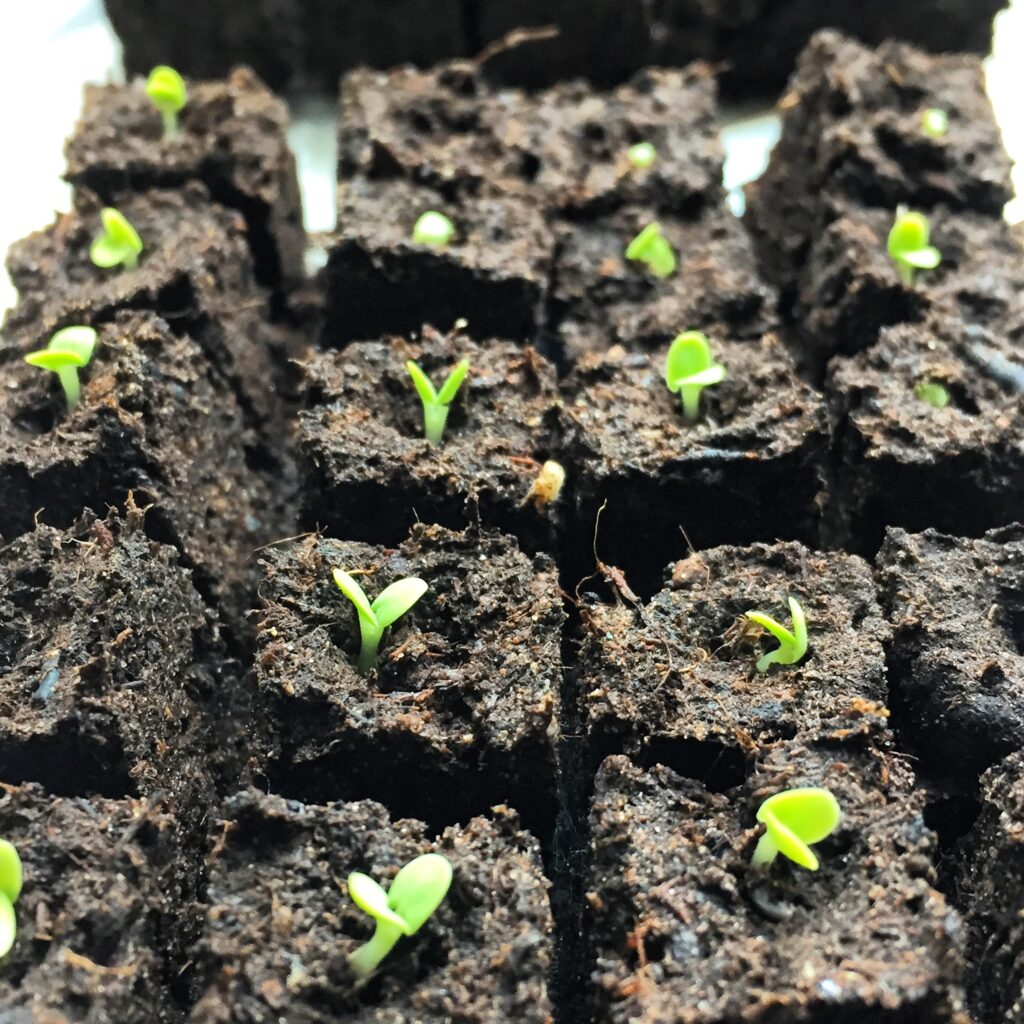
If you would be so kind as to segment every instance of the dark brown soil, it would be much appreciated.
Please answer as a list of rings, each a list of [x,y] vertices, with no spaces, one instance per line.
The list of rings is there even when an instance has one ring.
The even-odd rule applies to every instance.
[[[354,1022],[362,1024],[430,1024],[457,1020],[466,1024],[551,1023],[546,977],[551,960],[552,924],[537,843],[506,807],[445,830],[435,842],[422,821],[390,819],[387,809],[370,801],[310,806],[247,790],[229,800],[212,858],[205,933],[196,954],[205,990],[189,1019],[197,1024],[252,1024]],[[445,901],[416,936],[402,939],[385,961],[385,968],[363,989],[357,989],[346,958],[372,934],[368,917],[353,904],[343,886],[349,871],[361,870],[387,886],[399,867],[423,852],[440,852],[452,861],[455,881]]]

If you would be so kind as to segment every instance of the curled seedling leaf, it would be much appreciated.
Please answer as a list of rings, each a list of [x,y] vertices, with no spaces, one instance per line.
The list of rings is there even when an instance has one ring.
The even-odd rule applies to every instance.
[[[406,362],[406,367],[422,403],[423,408],[425,437],[431,445],[439,445],[443,437],[450,406],[469,371],[470,363],[468,359],[463,359],[454,368],[447,377],[440,390],[435,389],[431,381],[417,363],[411,360]]]
[[[630,146],[627,152],[627,157],[630,163],[637,169],[646,169],[652,166],[656,160],[657,154],[655,147],[649,142],[643,141]]]
[[[163,121],[165,138],[171,138],[178,133],[178,115],[187,103],[187,92],[185,83],[182,77],[174,68],[164,65],[159,65],[150,72],[146,85],[146,92],[153,104],[161,114]]]
[[[104,269],[122,265],[129,270],[137,268],[139,256],[143,250],[143,244],[139,235],[129,221],[116,208],[106,207],[101,212],[104,233],[95,239],[90,248],[90,258],[95,265]]]
[[[69,411],[73,410],[80,400],[80,384],[78,371],[90,362],[95,348],[98,333],[89,326],[70,326],[57,331],[51,338],[46,348],[26,355],[23,360],[30,365],[48,370],[56,374],[63,390]]]
[[[902,281],[908,285],[913,285],[915,270],[935,269],[941,261],[941,253],[937,248],[929,244],[930,230],[927,218],[919,212],[899,210],[888,236],[887,245],[888,253],[898,269]]]
[[[624,253],[627,259],[644,263],[655,277],[666,278],[675,272],[677,264],[676,256],[669,243],[663,235],[659,223],[651,222],[629,244]]]
[[[415,223],[412,233],[412,240],[416,243],[438,248],[444,248],[450,242],[455,232],[455,225],[447,216],[437,211],[431,210],[423,213]]]
[[[0,958],[5,957],[13,946],[16,936],[17,924],[14,906],[20,896],[23,880],[23,871],[20,856],[12,843],[5,839],[0,839]]]
[[[427,584],[420,578],[406,578],[391,584],[371,603],[363,590],[353,577],[339,569],[334,569],[333,574],[334,583],[356,608],[361,631],[361,647],[358,664],[359,671],[364,674],[371,672],[376,666],[379,647],[384,630],[408,612],[419,600],[427,590]]]
[[[791,665],[800,661],[806,654],[808,643],[807,625],[805,615],[801,605],[795,598],[789,596],[788,601],[794,630],[789,630],[773,618],[763,613],[755,611],[746,613],[747,618],[766,629],[779,643],[779,647],[761,657],[756,664],[757,671],[766,672],[772,664]]]
[[[694,423],[698,419],[701,392],[705,388],[722,382],[727,376],[726,367],[714,362],[708,338],[702,332],[690,331],[678,335],[671,344],[666,359],[665,377],[666,385],[671,392],[680,394],[684,418],[689,423]]]
[[[426,854],[413,859],[399,871],[387,893],[373,878],[359,872],[350,873],[347,882],[349,894],[358,907],[375,919],[375,931],[370,940],[349,956],[349,964],[358,978],[367,978],[390,952],[400,937],[414,935],[435,912],[447,894],[452,880],[452,868],[448,859],[439,854]]]
[[[940,108],[927,108],[922,115],[922,129],[926,135],[935,138],[941,138],[947,134],[949,126],[949,120],[946,111]]]
[[[940,383],[928,380],[920,380],[915,387],[915,396],[936,409],[943,409],[947,407],[950,401],[950,394],[947,388]]]
[[[754,867],[767,868],[780,853],[801,867],[811,871],[818,870],[819,862],[810,845],[821,841],[835,830],[841,819],[840,807],[834,795],[826,788],[806,787],[782,791],[765,800],[756,814],[757,821],[765,825],[766,830],[759,840],[752,859]]]

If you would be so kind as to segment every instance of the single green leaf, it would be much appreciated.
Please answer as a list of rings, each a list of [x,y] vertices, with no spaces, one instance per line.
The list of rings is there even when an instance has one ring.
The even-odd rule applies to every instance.
[[[841,810],[833,794],[827,789],[816,787],[805,787],[783,791],[765,800],[757,812],[757,820],[765,825],[779,851],[799,865],[811,870],[817,870],[819,861],[808,845],[821,841],[833,832],[841,820]]]
[[[412,233],[412,240],[417,243],[437,247],[442,247],[448,244],[454,235],[455,229],[454,223],[447,216],[437,211],[431,210],[423,213],[417,220]]]
[[[795,645],[795,660],[799,660],[806,653],[808,642],[808,634],[805,614],[800,603],[790,595],[788,601],[793,627],[793,633]]]
[[[656,239],[661,237],[660,223],[652,222],[645,226],[628,245],[625,252],[626,258],[632,260],[644,260],[649,250],[651,245]]]
[[[375,626],[380,626],[379,622],[367,597],[359,583],[350,575],[339,569],[333,569],[333,578],[336,585],[341,591],[355,606],[359,616]]]
[[[938,266],[941,261],[941,252],[933,246],[926,247],[901,253],[900,258],[905,262],[918,269],[933,269]]]
[[[411,609],[427,590],[426,582],[418,578],[407,578],[395,582],[384,589],[372,603],[372,612],[382,631]]]
[[[23,879],[23,872],[21,859],[14,845],[6,839],[0,839],[0,894],[4,894],[12,904],[17,901],[22,889]]]
[[[437,909],[447,894],[452,880],[452,868],[448,859],[438,854],[425,854],[411,861],[400,870],[388,892],[389,906],[405,921],[405,935],[414,935]]]
[[[78,354],[74,352],[46,349],[24,355],[24,360],[27,364],[54,372],[71,367],[77,368],[83,365]]]
[[[773,618],[763,613],[755,612],[747,612],[746,617],[768,631],[782,644],[788,646],[795,646],[796,640],[795,634]]]
[[[119,265],[124,261],[126,250],[114,242],[106,236],[100,236],[93,241],[90,248],[90,258],[93,264],[103,269],[108,269]]]
[[[412,379],[415,388],[423,404],[438,404],[439,396],[430,379],[415,361],[409,360],[405,363],[407,371]]]
[[[176,113],[183,109],[187,101],[187,92],[185,83],[182,77],[174,68],[164,65],[160,65],[153,68],[147,79],[146,90],[148,96],[158,110]]]
[[[107,235],[112,243],[138,255],[143,251],[143,244],[140,237],[132,225],[120,211],[111,207],[102,208],[101,215],[102,222]]]
[[[445,381],[437,395],[437,401],[444,405],[450,404],[454,399],[470,368],[470,360],[462,359],[451,372]]]
[[[947,388],[940,383],[926,380],[920,380],[915,387],[915,393],[916,397],[937,409],[943,409],[947,407],[950,401],[950,394]]]
[[[77,355],[80,361],[77,365],[85,367],[92,358],[98,337],[95,329],[82,325],[74,325],[58,330],[51,338],[48,344],[49,349]]]
[[[373,878],[360,872],[353,872],[348,876],[347,883],[348,891],[354,903],[362,910],[376,920],[386,920],[399,927],[404,933],[407,926],[406,921],[390,907],[388,894]]]
[[[668,389],[673,392],[677,392],[682,381],[709,368],[713,362],[709,341],[703,333],[696,331],[690,331],[678,335],[671,344],[666,358],[665,379]]]
[[[0,958],[5,957],[10,951],[14,944],[17,928],[16,914],[11,900],[4,894],[0,892]]]

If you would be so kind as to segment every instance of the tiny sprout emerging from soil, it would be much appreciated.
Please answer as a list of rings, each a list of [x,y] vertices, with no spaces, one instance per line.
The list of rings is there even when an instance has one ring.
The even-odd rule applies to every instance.
[[[938,108],[928,108],[922,113],[922,129],[926,135],[936,138],[941,138],[947,134],[949,125],[948,115],[945,110]]]
[[[0,840],[0,958],[5,957],[15,943],[17,923],[14,906],[21,892],[23,876],[21,859],[14,845],[7,840]]]
[[[427,584],[420,578],[406,578],[391,584],[371,603],[357,581],[343,571],[336,569],[332,573],[335,584],[356,608],[360,625],[361,645],[358,667],[361,673],[367,674],[376,667],[379,646],[384,630],[408,612],[426,592]]]
[[[101,210],[104,233],[94,240],[90,249],[90,259],[99,268],[110,268],[120,265],[129,270],[135,269],[138,264],[138,257],[143,250],[143,244],[136,230],[118,209],[108,207]]]
[[[919,212],[899,210],[889,234],[887,242],[888,253],[898,269],[902,281],[909,286],[913,284],[915,270],[935,269],[941,261],[941,252],[929,243],[930,230],[927,218]]]
[[[694,423],[698,419],[701,392],[706,387],[720,383],[726,378],[727,372],[724,366],[714,362],[708,338],[702,332],[690,331],[678,335],[671,344],[666,360],[665,377],[667,387],[672,393],[680,393],[684,417],[687,423]]]
[[[937,409],[944,409],[950,403],[950,395],[948,389],[940,383],[927,380],[920,380],[915,387],[915,393],[916,397]]]
[[[78,370],[86,366],[91,359],[96,344],[97,334],[93,328],[86,326],[70,326],[57,331],[52,337],[46,348],[27,354],[24,358],[26,363],[56,373],[63,390],[69,411],[73,410],[80,398],[80,385]]]
[[[773,618],[761,612],[747,612],[746,617],[764,628],[779,641],[780,647],[764,655],[756,663],[757,671],[766,672],[772,664],[790,665],[799,662],[806,654],[808,642],[806,619],[802,607],[795,598],[789,596],[788,600],[793,626],[792,632]]]
[[[646,169],[652,166],[656,160],[657,154],[655,147],[648,141],[636,143],[628,148],[627,155],[628,159],[633,166],[638,169]]]
[[[425,854],[412,860],[398,872],[388,892],[384,890],[374,879],[360,872],[351,872],[347,881],[349,894],[358,907],[374,918],[376,925],[373,937],[349,956],[349,965],[359,978],[367,978],[390,952],[400,937],[414,935],[432,915],[447,895],[452,879],[452,866],[444,856],[437,854]]]
[[[553,460],[548,460],[543,463],[522,504],[532,501],[538,510],[558,500],[566,478],[565,470],[561,464]]]
[[[435,389],[431,381],[417,363],[411,360],[406,362],[406,368],[412,380],[423,405],[425,437],[429,443],[436,446],[441,443],[450,407],[470,368],[469,359],[463,359],[453,369],[439,390]]]
[[[151,71],[146,84],[146,93],[163,118],[164,132],[165,138],[171,138],[178,133],[178,114],[185,106],[187,99],[186,85],[182,77],[174,68],[161,64]]]
[[[417,243],[439,248],[446,246],[451,240],[455,232],[454,223],[445,215],[437,211],[430,210],[423,213],[417,220],[412,233],[412,240]]]
[[[806,787],[782,791],[765,800],[761,805],[756,816],[758,821],[766,826],[766,831],[760,838],[753,854],[752,863],[755,867],[768,867],[780,853],[806,870],[815,871],[819,868],[818,858],[809,846],[822,840],[833,832],[841,820],[841,812],[837,801],[830,791],[824,788]]]
[[[677,264],[675,253],[661,232],[659,223],[651,222],[629,244],[625,252],[627,259],[645,263],[651,272],[658,278],[666,278],[675,271]]]

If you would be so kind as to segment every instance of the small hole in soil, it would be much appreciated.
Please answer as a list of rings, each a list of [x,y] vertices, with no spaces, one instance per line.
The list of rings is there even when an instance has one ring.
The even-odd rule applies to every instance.
[[[533,182],[537,177],[541,168],[541,162],[537,156],[530,152],[524,152],[521,156],[519,164],[519,172],[521,177],[528,182]]]
[[[710,792],[723,792],[742,784],[747,779],[748,767],[746,757],[740,749],[712,741],[702,741],[680,738],[654,738],[643,746],[637,759],[642,766],[649,767],[658,764],[666,766],[684,777],[700,781]]]
[[[26,407],[16,413],[12,419],[15,427],[24,432],[35,436],[39,436],[49,433],[55,428],[58,417],[58,408],[54,402],[49,402]]]

